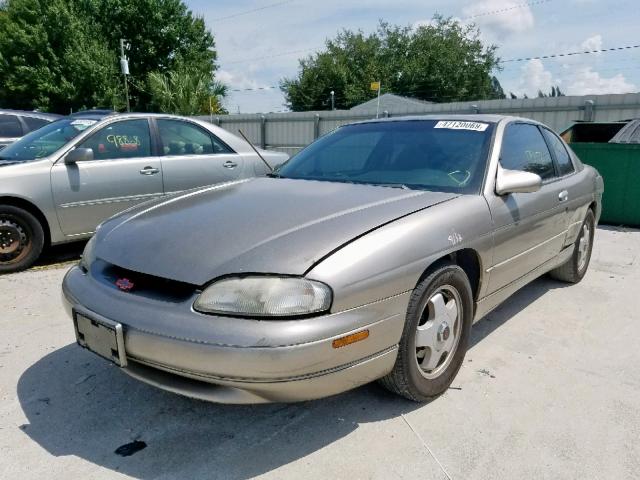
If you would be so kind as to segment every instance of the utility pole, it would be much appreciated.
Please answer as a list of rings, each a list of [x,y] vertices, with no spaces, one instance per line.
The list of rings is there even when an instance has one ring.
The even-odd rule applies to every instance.
[[[130,112],[130,104],[128,88],[127,75],[129,75],[129,70],[128,59],[125,55],[125,40],[120,38],[120,47],[121,53],[120,64],[122,73],[124,78],[124,82],[125,92],[126,98],[127,112]]]
[[[332,89],[330,92],[331,100],[331,109],[332,111],[335,110],[335,93]]]

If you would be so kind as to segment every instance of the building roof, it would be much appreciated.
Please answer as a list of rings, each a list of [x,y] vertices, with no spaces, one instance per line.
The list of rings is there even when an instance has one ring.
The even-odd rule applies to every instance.
[[[389,93],[385,93],[380,96],[380,104],[379,111],[381,112],[386,111],[392,112],[400,111],[423,106],[427,104],[432,104],[432,102],[401,96]],[[377,97],[368,101],[353,107],[349,110],[356,112],[365,112],[376,111],[378,101]]]
[[[636,119],[628,122],[625,126],[621,128],[615,136],[609,140],[609,143],[632,144],[636,144],[640,143],[640,119]]]

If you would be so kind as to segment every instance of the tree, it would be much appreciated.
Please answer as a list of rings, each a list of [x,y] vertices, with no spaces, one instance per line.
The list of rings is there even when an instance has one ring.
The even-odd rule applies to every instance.
[[[148,110],[151,106],[151,94],[144,88],[150,73],[155,72],[166,73],[182,67],[205,74],[212,79],[217,68],[217,54],[213,35],[207,29],[203,18],[194,16],[182,0],[75,0],[83,3],[87,18],[96,19],[95,26],[107,43],[115,49],[119,48],[119,39],[126,39],[131,48],[126,52],[129,59],[131,76],[134,81],[130,92],[133,104],[137,110]]]
[[[495,45],[486,46],[479,40],[479,30],[474,26],[464,26],[453,19],[436,16],[430,24],[415,28],[395,26],[382,22],[374,33],[366,35],[361,31],[344,30],[333,39],[327,40],[325,50],[300,60],[298,77],[282,79],[280,86],[291,109],[295,111],[327,109],[330,91],[335,90],[336,108],[349,108],[372,98],[377,94],[369,89],[371,81],[382,81],[382,93],[388,92],[431,101],[455,101],[504,98],[504,93],[492,72],[500,69]]]
[[[203,18],[195,17],[181,0],[5,0],[0,6],[0,106],[27,109],[35,108],[67,114],[70,109],[97,107],[122,108],[124,104],[123,78],[119,71],[119,40],[124,37],[132,47],[127,53],[130,60],[132,108],[143,111],[153,107],[149,85],[149,75],[154,72],[166,74],[183,67],[208,77],[212,81],[217,68],[214,36],[206,28]]]
[[[550,92],[548,93],[544,93],[543,91],[539,89],[538,92],[537,96],[540,98],[553,97],[558,97],[565,96],[565,95],[561,90],[559,86],[552,86]]]
[[[35,108],[69,114],[69,110],[94,105],[112,105],[118,96],[117,73],[117,56],[93,34],[89,25],[82,21],[76,7],[66,0],[37,1],[29,0],[10,0],[0,6],[0,77],[2,81],[0,88],[0,106],[27,109]]]
[[[152,105],[159,111],[183,115],[192,115],[214,113],[227,113],[218,99],[226,94],[227,87],[219,82],[213,81],[206,73],[182,67],[177,70],[166,73],[153,72],[149,74],[149,85]]]

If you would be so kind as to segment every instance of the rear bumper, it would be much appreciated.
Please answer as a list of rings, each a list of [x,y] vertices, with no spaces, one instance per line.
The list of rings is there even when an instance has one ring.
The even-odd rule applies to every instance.
[[[76,267],[68,272],[63,284],[63,299],[69,314],[75,309],[90,317],[118,322],[123,326],[127,365],[123,370],[133,377],[166,390],[201,399],[225,403],[253,403],[309,400],[339,393],[380,378],[393,368],[404,323],[408,294],[404,294],[347,311],[301,320],[264,321],[203,315],[191,310],[192,299],[182,305],[169,305],[161,299],[153,300],[138,297],[106,287]],[[337,349],[331,345],[334,339],[365,329],[369,331],[369,337],[365,340]]]

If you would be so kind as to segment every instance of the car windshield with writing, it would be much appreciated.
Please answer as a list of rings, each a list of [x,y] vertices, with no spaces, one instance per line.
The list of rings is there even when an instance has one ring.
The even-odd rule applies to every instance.
[[[36,160],[45,157],[54,153],[81,133],[97,123],[97,120],[85,119],[72,119],[66,119],[58,120],[28,134],[19,140],[4,149],[0,153],[0,162],[23,162]]]
[[[369,184],[391,187],[462,193],[479,193],[484,175],[493,127],[492,123],[443,120],[413,120],[409,121],[387,121],[356,124],[343,127],[311,144],[276,171],[274,175],[283,178]]]

